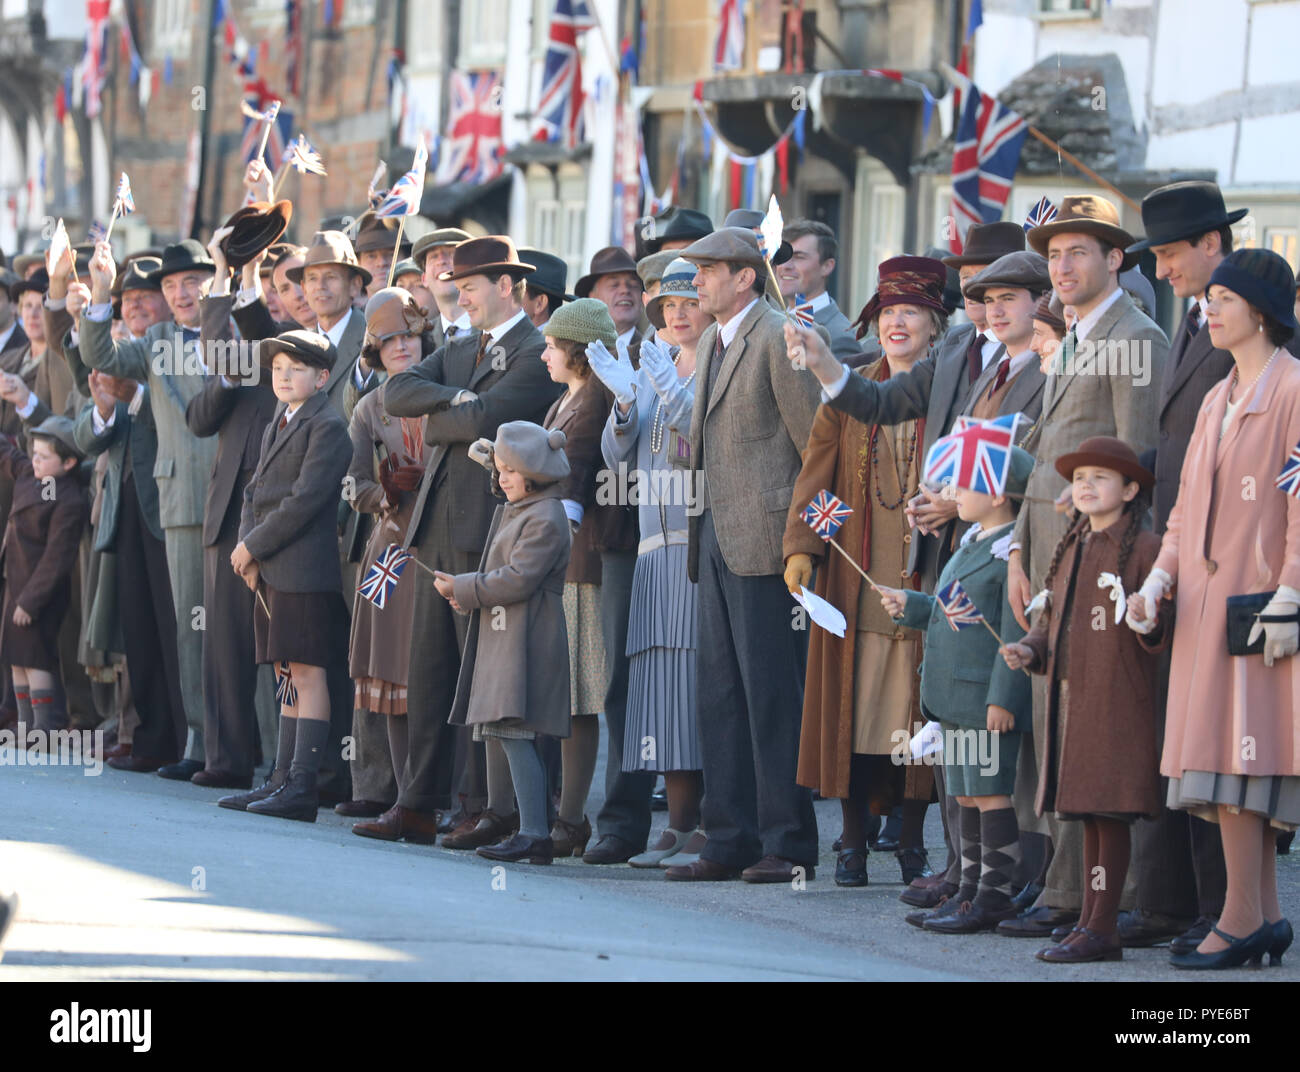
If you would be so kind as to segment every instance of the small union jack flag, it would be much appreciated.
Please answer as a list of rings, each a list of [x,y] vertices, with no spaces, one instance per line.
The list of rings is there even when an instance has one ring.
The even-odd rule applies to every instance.
[[[405,567],[412,557],[410,553],[404,550],[397,544],[391,544],[373,563],[358,588],[359,594],[379,609],[385,609],[387,599],[395,588]]]
[[[822,489],[801,513],[801,518],[824,540],[829,541],[852,513],[852,509],[828,490]]]
[[[129,177],[125,171],[121,173],[115,196],[115,205],[119,216],[126,216],[134,213],[135,207]]]
[[[311,173],[322,176],[327,174],[320,155],[307,140],[301,132],[298,137],[292,144],[289,151],[289,164],[301,174]]]
[[[298,701],[297,689],[293,682],[290,664],[286,661],[281,661],[276,669],[276,702],[281,705],[296,706]]]
[[[795,304],[790,311],[792,318],[800,325],[807,328],[812,328],[816,322],[811,301],[809,301],[803,293],[795,293]]]
[[[418,212],[424,191],[425,175],[428,151],[422,138],[416,150],[412,168],[395,182],[388,192],[384,200],[375,211],[376,217],[383,219],[412,215]]]
[[[1015,432],[1022,415],[1015,412],[986,421],[965,417],[957,417],[953,432],[936,440],[925,458],[924,481],[934,487],[953,483],[955,487],[989,495],[1003,495],[1010,468]]]
[[[955,631],[983,623],[985,619],[958,581],[954,580],[937,592],[936,596],[951,628]]]
[[[1055,206],[1047,197],[1043,197],[1030,209],[1023,226],[1026,234],[1032,229],[1051,222],[1057,217],[1057,210]]]
[[[1275,486],[1289,495],[1300,498],[1300,442],[1292,450],[1281,472],[1275,481]]]
[[[88,240],[92,243],[97,243],[106,239],[107,233],[107,227],[101,220],[95,219],[92,222],[88,230]]]

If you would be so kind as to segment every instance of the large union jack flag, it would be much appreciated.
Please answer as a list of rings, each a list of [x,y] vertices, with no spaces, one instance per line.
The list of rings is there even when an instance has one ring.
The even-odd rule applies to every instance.
[[[1280,474],[1275,480],[1275,486],[1291,496],[1300,497],[1300,442],[1292,450]]]
[[[824,540],[829,541],[852,513],[852,509],[828,490],[822,489],[801,512],[800,517]]]
[[[410,553],[403,550],[399,544],[391,544],[372,564],[358,589],[360,595],[379,609],[385,609],[387,599],[395,588],[405,567],[412,557]]]
[[[967,230],[972,224],[992,222],[1000,219],[1008,197],[1023,145],[1028,133],[1028,126],[1024,118],[983,93],[972,82],[966,86],[965,101],[955,136],[952,178],[953,191],[952,208],[955,225],[949,238],[952,252],[960,253]]]
[[[582,72],[576,36],[596,25],[584,0],[556,0],[550,24],[549,42],[544,60],[542,84],[536,110],[537,122],[533,140],[560,143],[571,150],[582,141],[584,136]]]
[[[982,623],[985,619],[958,581],[954,580],[938,591],[936,596],[951,628],[955,631]]]
[[[955,487],[990,495],[1000,495],[1004,492],[1009,471],[1015,432],[1022,415],[1016,412],[985,421],[967,417],[957,417],[953,432],[936,440],[925,457],[924,480],[935,487],[950,484]]]
[[[471,73],[453,69],[448,82],[449,105],[446,132],[442,139],[437,177],[438,184],[448,184],[453,182],[484,183],[498,176],[502,169],[500,157],[502,133],[501,80],[497,71]]]

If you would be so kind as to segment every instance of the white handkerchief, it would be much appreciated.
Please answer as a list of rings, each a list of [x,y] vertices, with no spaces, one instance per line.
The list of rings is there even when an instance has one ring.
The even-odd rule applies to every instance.
[[[1050,591],[1045,588],[1032,598],[1026,609],[1026,616],[1031,615],[1045,608],[1048,604],[1050,600]]]
[[[840,638],[844,638],[847,623],[843,614],[835,607],[802,585],[800,594],[792,593],[793,598],[807,611],[813,622]]]
[[[1122,624],[1126,608],[1126,599],[1121,578],[1116,574],[1109,572],[1101,572],[1096,583],[1099,588],[1110,588],[1110,597],[1115,603],[1115,625]]]
[[[930,721],[910,740],[910,749],[913,759],[920,759],[926,756],[941,752],[943,747],[943,737],[940,724],[935,721]]]

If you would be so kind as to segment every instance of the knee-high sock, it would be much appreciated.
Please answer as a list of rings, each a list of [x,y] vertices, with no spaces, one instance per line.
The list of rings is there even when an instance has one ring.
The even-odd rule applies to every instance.
[[[502,739],[502,743],[508,762],[520,813],[520,835],[533,838],[544,838],[548,836],[547,817],[548,813],[545,769],[532,740]]]
[[[1012,892],[1012,884],[1020,859],[1019,830],[1014,807],[985,810],[980,815],[982,862],[979,891],[976,900],[982,907],[1003,908],[1009,903]]]
[[[299,719],[286,717],[282,712],[279,718],[276,758],[274,770],[289,772],[295,752],[296,734]]]
[[[14,690],[19,722],[24,724],[26,729],[35,728],[35,723],[28,685],[15,685]]]
[[[319,772],[324,748],[329,737],[330,725],[328,719],[318,719],[298,718],[293,755],[290,765],[290,774],[297,777],[306,775],[314,779]]]
[[[959,814],[960,849],[962,862],[961,881],[957,897],[959,901],[972,901],[977,894],[981,869],[981,834],[980,813],[976,807],[961,806]]]
[[[67,724],[66,710],[59,704],[55,690],[29,689],[30,705],[37,728],[45,732],[66,728]]]
[[[512,782],[511,769],[500,739],[485,738],[486,781],[488,797],[487,808],[497,815],[506,818],[515,814],[514,789]]]

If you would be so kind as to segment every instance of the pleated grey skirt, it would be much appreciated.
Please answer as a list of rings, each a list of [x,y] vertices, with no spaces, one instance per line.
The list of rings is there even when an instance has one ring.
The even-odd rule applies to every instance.
[[[1287,830],[1300,829],[1300,776],[1255,776],[1188,770],[1179,778],[1169,778],[1167,807],[1186,810],[1200,818],[1214,822],[1218,821],[1217,805],[1223,805],[1265,816],[1272,826]]]
[[[626,771],[659,771],[698,770],[702,768],[696,721],[696,650],[697,606],[696,587],[687,579],[687,547],[682,544],[670,544],[638,556],[634,571],[626,652],[629,657],[629,679],[622,768]]]

